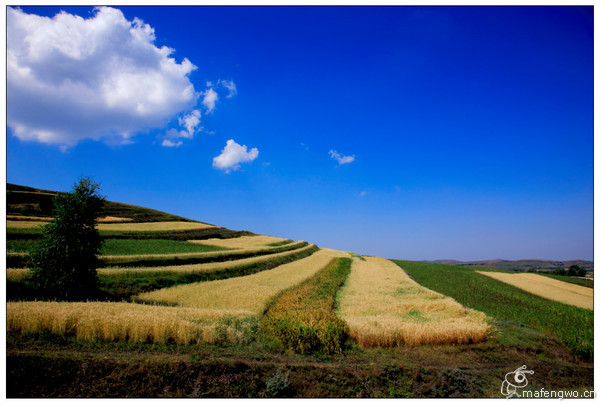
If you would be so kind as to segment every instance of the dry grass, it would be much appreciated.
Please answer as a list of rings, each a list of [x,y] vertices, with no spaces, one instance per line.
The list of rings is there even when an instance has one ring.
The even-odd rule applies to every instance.
[[[385,347],[401,345],[413,346],[427,344],[464,343],[478,342],[485,339],[489,330],[489,326],[483,313],[466,308],[450,298],[423,287],[414,281],[397,265],[385,259],[376,257],[366,257],[365,261],[355,259],[347,282],[338,295],[338,315],[347,322],[350,328],[350,335],[363,347],[381,346]]]
[[[220,320],[227,316],[243,319],[244,315],[234,311],[221,310],[217,312],[208,310],[146,305],[130,303],[98,302],[7,302],[7,332],[24,334],[29,333],[46,332],[62,335],[71,335],[83,340],[95,342],[100,341],[119,341],[139,343],[149,342],[154,343],[174,342],[178,344],[186,344],[202,342],[212,343],[218,340],[236,341],[238,331]]]
[[[133,218],[119,217],[105,216],[107,217],[99,218],[96,221],[99,223],[118,223],[129,222],[133,222]]]
[[[28,269],[20,268],[7,268],[6,279],[8,280],[15,281],[19,281],[25,278],[29,271]]]
[[[141,294],[136,297],[137,301],[207,309],[228,311],[233,310],[251,315],[261,315],[272,298],[283,290],[296,285],[306,280],[328,265],[333,258],[348,256],[347,253],[326,249],[322,249],[308,257],[272,269],[246,276],[221,280],[184,285],[174,287]]]
[[[202,223],[190,222],[173,221],[171,222],[157,222],[135,223],[101,223],[97,226],[99,231],[125,231],[129,232],[142,231],[174,231],[197,230],[217,227],[215,226]]]
[[[255,236],[244,236],[236,238],[226,239],[215,239],[217,238],[202,240],[190,240],[191,243],[199,243],[218,247],[236,249],[246,249],[262,247],[272,243],[282,242],[287,239],[270,236],[259,235]]]
[[[53,220],[53,218],[47,217],[26,216],[16,215],[7,215],[7,220],[22,221],[46,222],[49,222]]]
[[[566,304],[575,306],[586,309],[593,310],[593,289],[561,281],[547,277],[530,273],[519,273],[515,274],[495,272],[477,271],[479,273],[516,287],[528,292],[544,298]]]
[[[26,220],[7,220],[6,223],[7,229],[21,229],[42,228],[48,223],[46,222],[34,221]]]
[[[127,278],[145,276],[151,276],[180,274],[188,274],[206,272],[210,272],[228,268],[232,268],[271,260],[275,258],[288,256],[313,248],[315,244],[309,244],[301,248],[274,254],[262,255],[255,257],[228,261],[200,264],[167,266],[157,267],[127,268],[101,268],[97,270],[99,276],[106,278]],[[218,252],[223,255],[228,255],[229,252]]]

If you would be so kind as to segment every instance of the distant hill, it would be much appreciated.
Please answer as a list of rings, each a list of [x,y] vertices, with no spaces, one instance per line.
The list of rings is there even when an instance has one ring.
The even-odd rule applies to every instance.
[[[425,261],[422,262],[432,263],[474,267],[490,268],[508,270],[515,270],[526,271],[531,269],[541,271],[553,271],[560,268],[567,269],[572,265],[577,265],[587,271],[593,271],[593,261],[577,260],[559,261],[534,259],[516,260],[513,261],[509,260],[494,259],[496,260],[470,261],[445,260]]]
[[[7,183],[7,215],[14,216],[45,217],[51,217],[53,209],[53,199],[60,192],[39,189]],[[132,222],[150,222],[173,221],[179,221],[196,222],[189,219],[163,212],[143,207],[110,201],[106,201],[104,215],[116,218],[122,218],[131,219]]]

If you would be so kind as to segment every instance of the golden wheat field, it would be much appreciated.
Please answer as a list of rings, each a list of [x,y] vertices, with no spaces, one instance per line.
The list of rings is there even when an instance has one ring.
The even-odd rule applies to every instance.
[[[578,285],[573,284],[531,273],[519,273],[515,274],[507,273],[480,271],[476,272],[493,278],[521,289],[525,291],[547,299],[586,309],[593,310],[593,289]]]
[[[107,217],[103,217],[96,219],[97,222],[102,223],[118,223],[129,222],[133,222],[132,218],[119,217],[105,216]]]
[[[136,297],[136,301],[215,310],[233,310],[250,315],[261,315],[269,301],[281,291],[298,284],[309,278],[328,265],[335,257],[347,257],[348,253],[327,249],[321,249],[310,256],[272,269],[246,276],[184,285],[163,289],[141,294]]]
[[[346,283],[338,295],[338,316],[348,323],[351,337],[364,347],[380,346],[385,347],[400,345],[414,346],[426,344],[479,342],[485,339],[490,328],[484,314],[464,307],[452,299],[421,286],[410,278],[400,267],[388,260],[377,257],[366,257],[365,261],[354,259],[351,272]]]
[[[53,220],[53,218],[47,217],[26,216],[14,215],[7,215],[7,220],[16,221],[28,221],[45,222],[49,222]]]
[[[245,321],[257,321],[269,302],[281,291],[298,284],[309,278],[329,264],[334,257],[347,256],[347,253],[326,249],[322,249],[309,257],[249,276],[178,286],[139,295],[134,303],[92,302],[7,302],[7,331],[15,333],[48,332],[63,335],[73,335],[80,339],[91,341],[165,342],[172,341],[181,344],[200,342],[212,343],[218,340],[235,341],[244,336],[239,324]],[[139,304],[144,302],[161,303],[166,305]]]
[[[46,332],[62,335],[72,335],[80,339],[94,342],[99,341],[118,341],[162,343],[171,341],[180,344],[186,344],[198,342],[216,342],[218,328],[221,327],[221,338],[230,341],[235,341],[238,331],[220,320],[229,317],[240,317],[240,313],[234,311],[220,310],[216,312],[208,310],[148,305],[129,303],[103,302],[7,302],[7,332],[19,333]]]
[[[267,244],[281,242],[287,239],[277,237],[261,235],[257,235],[255,236],[242,236],[237,238],[225,239],[215,239],[217,238],[202,240],[190,240],[191,243],[199,243],[219,247],[235,249],[246,249],[266,246]]]
[[[26,229],[39,228],[43,228],[47,223],[46,221],[28,220],[7,220],[6,223],[7,229]]]
[[[156,267],[124,268],[99,268],[97,271],[99,276],[107,278],[126,278],[140,276],[150,276],[180,274],[187,274],[205,272],[210,272],[228,268],[234,268],[247,265],[271,260],[275,258],[284,257],[313,248],[315,244],[308,244],[307,246],[294,250],[248,258],[228,261],[199,264],[166,266]]]
[[[29,270],[24,268],[7,268],[6,275],[6,279],[9,280],[14,281],[18,281],[24,279],[27,274],[28,274]]]

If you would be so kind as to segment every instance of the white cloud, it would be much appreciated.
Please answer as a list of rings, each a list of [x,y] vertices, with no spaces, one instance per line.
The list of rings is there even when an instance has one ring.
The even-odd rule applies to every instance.
[[[226,98],[231,98],[236,95],[237,95],[237,89],[236,84],[232,81],[234,80],[219,80],[219,84],[226,88],[229,92]]]
[[[218,96],[217,92],[212,89],[214,88],[210,88],[203,93],[204,97],[203,96],[202,104],[206,107],[207,111],[207,113],[211,113],[214,109],[219,97]]]
[[[172,140],[165,138],[162,143],[162,146],[169,147],[178,147],[182,145],[184,143],[180,140]]]
[[[129,22],[120,10],[102,6],[88,19],[62,12],[51,18],[28,14],[17,8],[7,8],[7,122],[19,139],[70,146],[85,138],[100,139],[104,137],[119,138],[124,141],[136,134],[154,128],[164,127],[172,119],[195,105],[199,96],[188,76],[196,67],[187,58],[178,64],[172,56],[173,50],[165,46],[158,48],[154,43],[155,38],[154,29],[137,18]],[[188,121],[186,128],[193,126],[193,121]]]
[[[366,191],[362,191],[359,195],[359,197],[364,197],[367,193]]]
[[[333,159],[337,160],[339,165],[350,163],[354,161],[355,159],[355,155],[350,156],[346,156],[342,154],[341,154],[334,150],[330,150],[328,154],[330,154]]]
[[[225,148],[222,150],[221,154],[213,159],[213,167],[218,169],[223,170],[227,173],[239,169],[241,163],[250,162],[256,159],[259,153],[257,148],[252,148],[249,152],[246,145],[241,146],[232,139],[227,141]]]
[[[189,138],[192,138],[195,131],[200,124],[200,120],[201,114],[199,110],[193,110],[192,112],[184,116],[179,118],[179,125],[185,127]]]

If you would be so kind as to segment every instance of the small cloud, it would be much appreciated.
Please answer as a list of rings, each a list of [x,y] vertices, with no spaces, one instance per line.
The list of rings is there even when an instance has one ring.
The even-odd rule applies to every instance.
[[[308,146],[302,142],[300,144],[305,150],[309,150],[309,146]]]
[[[202,93],[204,97],[203,96],[202,104],[206,107],[207,111],[207,113],[211,113],[214,109],[215,105],[219,98],[217,92],[215,91],[211,88],[209,88],[209,89]]]
[[[271,165],[271,163],[269,162],[263,162],[263,166],[267,167]]]
[[[355,159],[355,155],[350,156],[346,156],[342,154],[341,154],[334,150],[330,150],[329,153],[333,159],[337,160],[339,165],[346,164],[353,162]]]
[[[179,147],[182,143],[181,139],[192,139],[196,131],[204,129],[198,125],[200,125],[200,118],[201,114],[199,110],[194,110],[188,114],[178,118],[179,125],[186,130],[179,130],[172,128],[165,135],[161,146],[170,147]]]
[[[194,132],[200,123],[200,118],[201,114],[200,111],[195,109],[189,114],[179,118],[179,125],[185,127],[190,139],[193,137]]]
[[[173,141],[168,139],[164,139],[162,143],[162,146],[169,147],[179,147],[183,142],[179,140],[180,141]]]
[[[222,150],[221,154],[213,159],[213,167],[218,169],[223,170],[227,173],[239,169],[241,163],[250,162],[256,159],[259,153],[257,148],[252,148],[249,152],[246,145],[239,145],[232,139],[227,141],[225,148]]]
[[[359,195],[359,197],[364,197],[367,193],[366,191],[362,191]]]
[[[225,87],[229,92],[226,98],[231,98],[236,95],[237,95],[237,89],[236,84],[232,81],[234,80],[219,80],[218,83]]]

